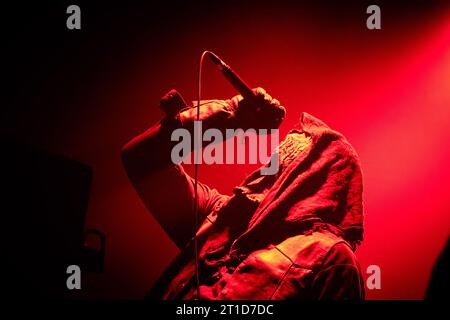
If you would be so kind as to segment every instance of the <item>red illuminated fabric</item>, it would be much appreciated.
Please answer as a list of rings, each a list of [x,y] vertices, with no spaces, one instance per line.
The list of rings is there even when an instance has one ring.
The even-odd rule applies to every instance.
[[[259,169],[251,174],[242,184],[235,188],[232,197],[224,195],[199,182],[198,195],[199,215],[205,220],[198,230],[193,230],[194,180],[179,166],[170,165],[170,135],[176,127],[192,128],[193,116],[161,122],[133,140],[125,146],[122,156],[129,177],[148,209],[180,248],[181,252],[169,266],[148,294],[148,298],[167,299],[193,299],[196,295],[193,241],[188,241],[196,232],[199,248],[199,271],[201,299],[362,299],[364,295],[359,266],[353,251],[363,236],[362,185],[361,171],[357,155],[343,136],[312,116],[304,113],[298,125],[280,145],[280,171],[275,175],[261,177]],[[215,127],[222,130],[242,122],[235,114],[236,107],[232,99],[225,101],[209,101],[199,109],[205,128]]]
[[[297,129],[291,131],[285,141],[289,140],[289,136],[304,133],[311,138],[311,143],[284,167],[283,158],[293,151],[283,149],[304,147],[294,139],[287,148],[280,144],[281,172],[251,218],[248,229],[240,236],[235,245],[258,241],[264,229],[269,228],[272,223],[281,221],[285,224],[300,225],[309,221],[319,221],[327,223],[332,226],[337,227],[336,231],[341,232],[343,237],[351,242],[357,242],[363,239],[362,177],[359,159],[353,148],[340,133],[332,130],[321,121],[304,112]],[[247,178],[243,185],[245,186],[261,174],[258,170]]]
[[[292,131],[280,146],[280,171],[277,176],[261,176],[259,169],[250,175],[235,191],[232,197],[223,196],[201,183],[199,196],[200,212],[211,211],[198,233],[200,249],[200,261],[201,299],[362,299],[364,293],[358,264],[352,249],[355,243],[362,240],[363,222],[361,194],[362,190],[361,172],[357,156],[342,135],[330,129],[320,121],[305,113],[298,127]],[[150,296],[166,299],[195,299],[194,273],[195,269],[191,242],[163,276]],[[193,181],[179,168],[181,174],[186,175],[188,181]],[[302,134],[303,139],[292,138]]]

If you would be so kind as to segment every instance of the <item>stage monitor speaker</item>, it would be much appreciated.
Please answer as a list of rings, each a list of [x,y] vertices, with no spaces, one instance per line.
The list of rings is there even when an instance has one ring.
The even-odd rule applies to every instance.
[[[92,178],[92,168],[84,164],[25,145],[4,139],[2,146],[3,150],[0,162],[1,164],[3,191],[1,196],[2,216],[2,285],[4,294],[12,298],[65,298],[71,292],[66,288],[67,265],[79,263],[79,254],[83,244],[83,232]]]

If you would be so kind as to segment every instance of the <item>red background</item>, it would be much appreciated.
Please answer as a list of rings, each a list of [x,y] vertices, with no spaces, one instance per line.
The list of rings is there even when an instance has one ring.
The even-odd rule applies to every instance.
[[[281,137],[295,124],[302,110],[311,113],[345,135],[360,155],[364,176],[365,240],[357,252],[364,272],[371,263],[381,267],[382,290],[366,290],[368,299],[419,299],[423,297],[432,267],[449,234],[450,197],[448,191],[450,151],[448,147],[450,116],[450,10],[438,2],[424,4],[379,2],[382,16],[382,30],[369,31],[365,26],[367,2],[348,2],[345,6],[328,1],[293,3],[238,2],[225,4],[134,4],[115,6],[82,3],[82,31],[65,30],[65,1],[42,9],[47,18],[23,15],[12,27],[17,31],[12,43],[19,46],[16,82],[20,89],[3,115],[2,131],[15,136],[24,141],[94,166],[94,178],[85,228],[97,228],[107,233],[107,248],[104,274],[88,274],[84,280],[82,296],[88,298],[141,298],[177,253],[176,247],[144,207],[128,181],[121,166],[119,152],[124,143],[157,121],[163,115],[158,106],[159,97],[174,87],[188,100],[195,99],[198,58],[205,48],[214,51],[229,63],[251,85],[264,87],[287,108],[287,117],[281,128]],[[228,194],[255,167],[233,165],[211,166],[201,165],[200,180]],[[228,98],[236,93],[208,62],[204,70],[204,98]],[[33,29],[32,22],[40,20],[44,24],[39,30]]]

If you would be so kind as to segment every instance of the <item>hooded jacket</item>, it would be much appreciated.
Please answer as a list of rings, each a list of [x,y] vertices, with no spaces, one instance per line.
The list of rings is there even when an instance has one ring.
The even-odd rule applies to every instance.
[[[360,268],[353,251],[363,238],[362,176],[359,159],[353,148],[342,135],[311,115],[303,113],[297,126],[290,131],[278,148],[279,169],[276,175],[262,176],[259,169],[252,173],[234,190],[232,196],[223,195],[203,184],[199,183],[197,196],[199,212],[205,220],[195,234],[199,249],[198,262],[199,290],[201,299],[364,299],[364,290]],[[177,212],[164,212],[162,202],[158,210],[163,213],[156,217],[180,247],[181,252],[172,262],[146,296],[156,299],[193,299],[197,296],[193,237],[185,246],[186,230],[187,220],[174,223]],[[169,186],[183,190],[178,199],[193,199],[194,181],[183,169],[181,165],[177,165],[164,174],[153,173],[150,186],[154,188],[152,195]],[[151,200],[139,193],[151,212],[158,207],[161,196],[153,195]],[[228,104],[210,102],[210,110],[220,110],[225,114],[231,111],[223,106]],[[207,112],[202,112],[202,118],[208,118]]]

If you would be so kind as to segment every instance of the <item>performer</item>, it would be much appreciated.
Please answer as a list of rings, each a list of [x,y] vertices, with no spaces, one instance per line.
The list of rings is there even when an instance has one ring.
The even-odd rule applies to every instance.
[[[355,151],[342,135],[307,113],[303,113],[299,122],[279,145],[279,172],[274,175],[261,175],[260,170],[256,170],[234,189],[231,196],[220,194],[217,190],[198,182],[198,208],[201,224],[199,230],[193,230],[194,179],[186,174],[181,165],[172,163],[170,155],[175,142],[171,142],[171,133],[177,128],[185,128],[192,131],[197,109],[193,107],[183,110],[173,117],[167,117],[125,145],[122,152],[123,163],[130,180],[148,209],[175,242],[181,251],[146,296],[157,299],[197,299],[193,236],[197,237],[199,251],[198,268],[200,299],[364,299],[364,289],[359,264],[353,252],[363,239],[362,177],[359,160]],[[251,102],[238,96],[225,101],[219,100],[201,101],[200,118],[204,129],[213,128],[271,129],[278,127],[284,115],[284,108],[263,89],[253,89],[256,99]],[[179,103],[179,96],[173,92],[163,99],[164,104]]]

